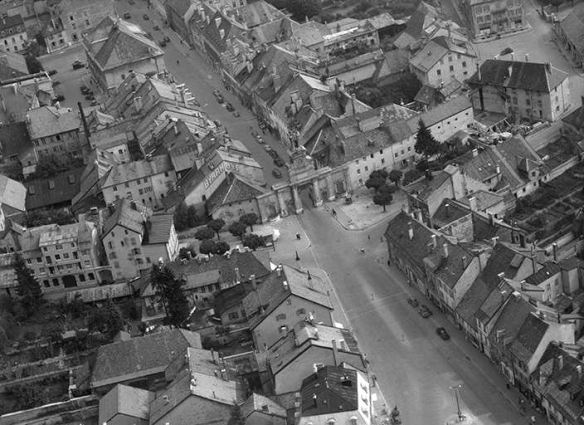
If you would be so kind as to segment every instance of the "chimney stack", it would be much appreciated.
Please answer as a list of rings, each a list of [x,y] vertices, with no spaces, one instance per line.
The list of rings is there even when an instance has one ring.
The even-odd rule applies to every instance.
[[[478,155],[478,149],[476,148],[475,147],[472,151],[472,153],[473,157],[477,157]]]
[[[462,269],[464,270],[466,269],[468,265],[467,258],[466,256],[462,256],[461,261],[462,259]]]
[[[531,257],[532,261],[533,273],[535,274],[537,271],[537,264],[535,251],[534,251],[532,247]]]
[[[443,246],[443,256],[444,258],[448,258],[449,254],[448,248],[448,244],[446,243],[444,243]]]
[[[410,221],[408,224],[408,234],[409,240],[412,240],[414,236],[414,232],[413,229],[412,224]]]
[[[562,354],[557,357],[558,365],[558,370],[562,370],[564,365],[563,358]]]
[[[552,244],[553,252],[553,261],[556,262],[557,262],[557,244],[555,243]]]
[[[582,365],[577,365],[576,368],[578,379],[578,380],[582,380]]]
[[[468,202],[469,200],[469,206],[471,211],[477,211],[477,201],[476,197],[472,196],[473,197],[469,197]]]
[[[332,340],[333,358],[334,366],[337,367],[338,367],[339,364],[338,359],[338,350],[336,342],[336,340]]]
[[[417,209],[416,212],[416,219],[421,223],[423,223],[423,214],[421,209]]]
[[[241,281],[241,277],[240,272],[238,267],[236,267],[235,270],[236,279],[236,283],[240,283]]]
[[[437,247],[437,235],[433,234],[431,236],[432,243],[431,241],[433,249],[436,249]]]

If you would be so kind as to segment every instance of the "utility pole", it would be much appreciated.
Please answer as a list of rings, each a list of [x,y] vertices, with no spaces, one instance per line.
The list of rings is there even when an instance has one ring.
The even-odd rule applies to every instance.
[[[450,390],[454,391],[456,402],[457,408],[458,422],[460,422],[465,419],[461,412],[458,393],[461,388],[462,388],[462,384],[460,384],[456,386],[449,386]]]

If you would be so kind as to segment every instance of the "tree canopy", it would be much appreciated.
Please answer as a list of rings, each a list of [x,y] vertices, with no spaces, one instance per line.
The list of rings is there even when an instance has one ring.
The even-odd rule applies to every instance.
[[[264,239],[258,235],[254,234],[250,234],[243,237],[243,244],[244,246],[248,247],[254,251],[258,248],[265,245]]]
[[[13,266],[18,284],[17,292],[20,297],[20,302],[27,315],[32,315],[43,302],[43,294],[40,285],[26,264],[21,255],[17,253],[14,258]]]
[[[252,212],[253,213],[248,213],[241,216],[239,220],[241,222],[250,227],[250,231],[253,232],[253,225],[257,223],[259,219],[258,215]]]
[[[201,241],[213,239],[215,237],[215,233],[211,228],[207,227],[203,227],[198,230],[197,231],[194,236],[196,239]]]
[[[386,206],[390,204],[392,202],[393,198],[393,197],[390,190],[384,190],[380,188],[380,190],[374,195],[373,200],[374,204],[378,205],[383,206],[384,213],[386,210]]]
[[[422,120],[420,120],[419,123],[418,131],[416,135],[416,142],[414,147],[416,152],[425,156],[430,157],[435,155],[441,152],[441,145],[434,137],[430,131],[426,126]]]
[[[183,202],[178,205],[174,213],[174,224],[177,231],[182,231],[197,226],[201,221],[197,214],[195,206],[188,206]]]
[[[320,13],[322,9],[322,5],[320,0],[287,0],[286,7],[290,13],[292,13],[294,19],[302,23],[306,18],[310,18]]]
[[[217,239],[220,240],[220,236],[219,232],[225,225],[226,224],[224,220],[220,219],[214,219],[207,224],[207,227],[215,232],[217,236]]]
[[[88,328],[90,332],[99,332],[111,339],[120,331],[123,330],[124,322],[119,310],[109,298],[105,304],[105,305],[99,308],[94,308],[88,318]]]
[[[188,301],[182,289],[183,282],[175,277],[174,272],[167,266],[153,265],[151,273],[151,282],[165,309],[166,315],[164,322],[169,325],[177,327],[182,327],[189,316],[190,312]]]
[[[391,170],[389,174],[389,179],[397,185],[402,178],[403,174],[403,172],[399,170]]]
[[[205,239],[200,243],[199,248],[199,252],[204,255],[213,254],[215,253],[217,244],[214,240],[210,239]]]
[[[246,233],[247,229],[247,225],[239,221],[235,222],[233,222],[228,228],[229,232],[234,236],[239,237],[243,242],[242,236]]]

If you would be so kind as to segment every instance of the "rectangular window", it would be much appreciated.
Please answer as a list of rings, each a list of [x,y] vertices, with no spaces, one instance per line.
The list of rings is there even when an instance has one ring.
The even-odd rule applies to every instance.
[[[357,174],[360,174],[361,172],[361,170],[359,169],[357,169]]]
[[[449,68],[452,73],[454,71],[454,67],[452,64]]]
[[[69,253],[64,253],[63,256],[66,260],[67,259],[69,258]]]
[[[56,260],[60,260],[61,258],[59,254],[55,254],[55,258]]]
[[[442,75],[441,74],[441,70],[439,69],[436,71],[438,76]]]
[[[113,191],[117,191],[117,186],[113,186]]]
[[[94,274],[92,273],[88,273],[88,279],[91,280],[95,280]]]

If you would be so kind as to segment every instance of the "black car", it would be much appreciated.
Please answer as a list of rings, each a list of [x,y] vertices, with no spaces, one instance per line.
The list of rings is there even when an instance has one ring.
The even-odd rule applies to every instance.
[[[143,19],[145,20],[149,20],[150,19],[148,15],[147,14],[143,14]]]
[[[421,317],[426,318],[430,317],[432,315],[432,311],[427,307],[425,305],[421,304],[418,309],[418,313],[419,313]]]
[[[281,178],[282,176],[282,174],[280,170],[276,169],[275,169],[273,170],[272,171],[272,175],[277,178]]]
[[[230,112],[233,112],[235,109],[231,103],[230,102],[226,102],[225,105],[226,109]]]
[[[49,76],[50,76],[54,75],[58,73],[58,71],[53,69],[54,70],[48,70],[47,72]]]
[[[449,340],[450,338],[449,334],[447,332],[443,327],[439,327],[436,331],[439,336],[444,340]]]
[[[72,65],[73,70],[76,70],[81,68],[85,68],[85,64],[78,60],[76,61],[74,61]]]
[[[271,149],[272,150],[268,150],[267,153],[274,159],[279,158],[278,154],[275,150]]]
[[[282,158],[278,157],[277,157],[275,158],[274,159],[274,164],[279,167],[283,167],[285,164],[284,160]]]
[[[158,42],[158,43],[160,47],[166,47],[167,43],[164,39],[163,39]]]

